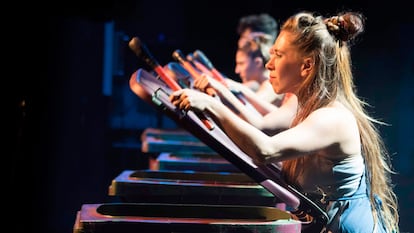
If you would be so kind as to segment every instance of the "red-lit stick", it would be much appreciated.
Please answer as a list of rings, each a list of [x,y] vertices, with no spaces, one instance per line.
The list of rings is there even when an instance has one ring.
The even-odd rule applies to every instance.
[[[172,55],[175,60],[182,64],[185,69],[190,73],[191,77],[192,77],[196,80],[202,78],[203,73],[202,73],[195,68],[184,56],[182,52],[179,50],[175,50]],[[205,91],[208,94],[211,96],[216,96],[216,94],[217,94],[215,89],[211,87],[207,87]]]
[[[228,87],[228,85],[226,81],[224,76],[215,68],[211,62],[205,55],[202,51],[198,50],[196,50],[193,55],[194,55],[194,59],[204,65],[212,74],[215,79],[219,81],[227,87]]]
[[[174,91],[182,89],[180,85],[172,78],[165,72],[163,68],[159,63],[152,55],[147,48],[141,41],[138,37],[134,37],[130,40],[129,45],[130,49],[140,58],[155,71],[166,84]],[[197,113],[196,113],[200,119],[208,129],[212,130],[214,127],[213,123],[210,122],[203,114]]]

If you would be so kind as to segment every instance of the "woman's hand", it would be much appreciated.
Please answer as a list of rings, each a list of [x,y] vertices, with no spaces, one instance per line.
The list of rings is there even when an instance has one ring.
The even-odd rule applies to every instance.
[[[186,111],[192,110],[201,111],[205,111],[212,103],[212,101],[216,101],[214,98],[204,93],[197,90],[189,89],[182,89],[172,93],[169,98],[173,105],[174,105],[180,109]]]
[[[211,87],[208,76],[206,75],[201,75],[199,78],[195,79],[193,83],[193,87],[203,92],[206,92],[206,89],[209,87]]]
[[[199,78],[195,79],[193,83],[193,87],[196,89],[206,93],[211,96],[216,97],[218,96],[216,95],[224,91],[223,90],[223,89],[227,89],[226,87],[217,80],[216,80],[212,77],[206,74],[202,74]]]

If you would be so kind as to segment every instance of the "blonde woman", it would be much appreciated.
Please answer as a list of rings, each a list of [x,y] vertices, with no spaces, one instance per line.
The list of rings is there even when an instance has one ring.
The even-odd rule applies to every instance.
[[[181,109],[208,112],[232,140],[257,163],[274,163],[283,162],[282,170],[286,181],[308,196],[326,210],[329,220],[323,232],[399,232],[398,219],[397,198],[392,189],[390,175],[393,171],[387,154],[376,126],[379,122],[367,114],[364,102],[356,96],[351,69],[351,59],[349,47],[354,38],[364,31],[365,18],[362,14],[354,12],[346,12],[327,18],[308,12],[300,12],[290,17],[282,26],[280,32],[271,50],[271,57],[266,67],[270,72],[270,82],[276,94],[293,93],[297,98],[297,105],[296,109],[280,107],[264,117],[265,125],[280,133],[269,135],[237,116],[227,107],[207,94],[194,90],[186,89],[174,92],[170,97],[173,104]]]

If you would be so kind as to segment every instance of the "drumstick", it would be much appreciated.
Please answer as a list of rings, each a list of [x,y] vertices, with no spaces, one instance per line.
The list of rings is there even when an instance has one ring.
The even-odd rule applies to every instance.
[[[218,71],[212,63],[207,57],[201,50],[196,50],[193,54],[194,59],[202,64],[212,73],[213,77],[214,78],[219,81],[223,84],[228,88],[230,88],[227,82],[225,77],[222,73]],[[251,105],[251,104],[241,92],[237,90],[231,90],[231,91],[239,100],[241,102],[245,105],[249,107],[253,112],[258,113],[256,108]]]
[[[168,75],[160,64],[150,52],[144,43],[142,43],[140,39],[138,37],[134,37],[130,40],[129,45],[130,49],[140,58],[155,71],[166,84],[174,91],[182,89],[180,85],[172,78]],[[197,112],[196,114],[208,129],[211,130],[214,128],[214,124],[206,118],[207,117],[200,112]]]
[[[180,86],[184,88],[190,88],[191,86],[191,78],[189,73],[182,65],[177,62],[170,62],[163,68],[165,68],[172,73],[175,77],[175,79]]]
[[[140,58],[155,71],[166,84],[174,91],[181,89],[181,88],[175,81],[175,80],[168,76],[161,65],[159,63],[152,55],[146,47],[140,40],[138,37],[134,37],[130,40],[129,45],[130,49]]]
[[[214,79],[214,77],[211,71],[203,64],[194,58],[194,55],[191,53],[186,56],[186,57],[189,62],[193,64],[193,66],[201,72],[209,75],[213,77]]]
[[[212,63],[207,57],[201,50],[196,50],[193,54],[196,61],[198,61],[206,67],[212,74],[215,79],[219,81],[227,87],[228,87],[228,85],[224,76],[214,67]]]
[[[178,49],[174,51],[172,55],[174,59],[184,66],[184,67],[190,74],[195,80],[202,78],[203,73],[202,73],[195,68],[184,56],[184,54]],[[207,87],[205,91],[208,94],[213,97],[217,95],[217,94],[214,88],[210,87]]]
[[[214,67],[212,63],[207,57],[201,50],[196,50],[193,54],[195,59],[205,66],[207,67],[207,68],[212,74],[215,79],[219,81],[223,84],[228,88],[229,88],[229,86],[224,76]],[[245,98],[239,91],[235,92],[234,90],[231,90],[236,97],[245,105],[249,104],[248,103],[248,102]]]

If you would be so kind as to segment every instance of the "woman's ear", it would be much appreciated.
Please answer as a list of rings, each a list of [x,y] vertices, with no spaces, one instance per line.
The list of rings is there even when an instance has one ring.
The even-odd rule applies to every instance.
[[[303,63],[302,66],[302,72],[301,70],[302,76],[306,77],[310,74],[311,74],[314,68],[315,63],[313,58],[309,57],[307,58],[305,58]]]
[[[259,57],[256,57],[255,56],[254,61],[256,67],[264,67],[265,65],[263,59],[264,58]]]

